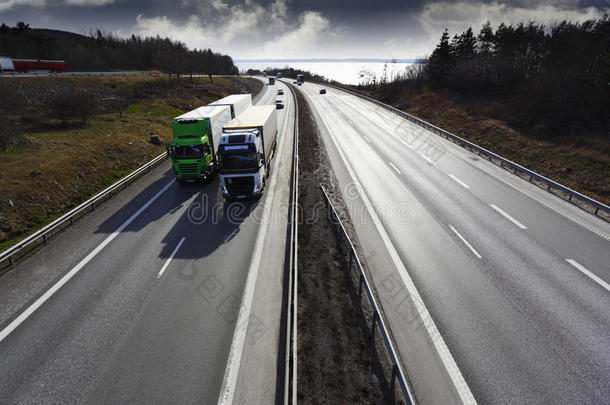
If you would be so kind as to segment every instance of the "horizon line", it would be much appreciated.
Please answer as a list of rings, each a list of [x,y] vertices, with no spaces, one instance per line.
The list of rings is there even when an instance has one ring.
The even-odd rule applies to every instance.
[[[293,62],[350,62],[395,63],[420,63],[426,61],[428,58],[411,58],[407,59],[387,58],[295,58],[275,59],[271,58],[267,59],[253,59],[245,58],[243,59],[234,59],[234,62],[239,63],[255,62],[260,63],[270,63]]]

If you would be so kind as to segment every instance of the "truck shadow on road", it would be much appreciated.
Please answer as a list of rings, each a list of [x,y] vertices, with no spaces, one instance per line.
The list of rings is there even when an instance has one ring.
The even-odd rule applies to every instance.
[[[186,238],[184,242],[173,258],[192,259],[203,258],[212,254],[221,246],[231,243],[241,231],[245,222],[256,222],[261,216],[258,199],[249,200],[225,201],[220,195],[218,181],[213,181],[202,188],[194,199],[190,200],[187,209],[180,209],[181,217],[175,223],[163,240],[164,245],[160,254],[160,258],[169,258],[182,237]]]
[[[168,185],[173,181],[173,173],[169,169],[158,179],[153,182],[120,207],[97,228],[96,233],[110,234],[114,232],[164,188],[169,185],[167,190],[161,194],[128,225],[120,233],[163,232],[162,247],[150,246],[151,251],[157,251],[160,258],[168,259],[180,241],[184,237],[184,243],[174,256],[174,259],[191,259],[204,258],[215,252],[220,246],[227,245],[239,235],[246,221],[249,225],[248,229],[254,230],[248,233],[251,238],[255,238],[262,213],[262,206],[259,199],[225,201],[220,194],[219,183],[217,178],[208,183],[176,183]]]

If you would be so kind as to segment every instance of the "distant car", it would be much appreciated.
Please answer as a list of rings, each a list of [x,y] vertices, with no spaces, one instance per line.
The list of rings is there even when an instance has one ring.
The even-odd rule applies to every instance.
[[[297,85],[297,86],[301,86],[302,84],[302,82],[298,82]]]
[[[284,107],[283,101],[280,99],[276,99],[275,101],[276,109],[283,109]]]
[[[326,89],[320,89],[319,94],[326,94]]]
[[[281,89],[279,89],[277,93],[279,95],[284,95],[284,91]]]

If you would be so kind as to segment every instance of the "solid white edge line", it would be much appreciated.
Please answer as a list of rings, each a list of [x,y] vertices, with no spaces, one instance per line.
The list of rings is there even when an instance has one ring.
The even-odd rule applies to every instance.
[[[176,182],[173,179],[141,207],[129,218],[74,267],[16,318],[5,327],[0,333],[0,342],[1,342],[52,296],[75,275],[92,259],[117,236],[162,194]]]
[[[388,162],[389,165],[399,174],[401,174],[400,170],[391,162]]]
[[[572,259],[566,259],[566,261],[596,282],[608,291],[610,291],[610,285],[600,278],[591,272],[574,260]]]
[[[387,249],[389,254],[401,277],[418,311],[420,317],[436,350],[439,357],[445,368],[450,379],[454,386],[457,393],[464,404],[476,404],[476,401],[462,374],[421,297],[388,234],[383,226],[370,201],[364,192],[362,186],[356,177],[352,167],[331,131],[329,126],[324,118],[319,112],[315,104],[311,104],[318,112],[320,118],[328,130],[330,137],[336,148],[366,207]]]
[[[229,405],[233,403],[241,361],[246,339],[250,316],[254,299],[254,292],[258,275],[266,233],[270,222],[271,208],[275,191],[275,187],[277,176],[274,175],[268,187],[268,192],[261,224],[258,231],[251,261],[249,268],[238,317],[235,327],[221,389],[219,394],[218,405]],[[289,114],[287,114],[284,123],[283,134],[280,140],[282,144],[277,146],[278,150],[281,151],[285,137]],[[279,167],[279,158],[274,163],[273,174]]]
[[[490,204],[491,207],[495,210],[514,224],[521,229],[527,229],[527,227],[517,220],[504,211],[500,208],[494,204]]]
[[[156,278],[160,278],[163,274],[177,252],[181,246],[185,239],[183,236],[171,254],[169,258],[168,258],[163,266],[159,272]]]
[[[482,257],[464,237],[451,225],[449,225],[449,226],[452,230],[462,241],[474,254],[478,259],[481,259]]]
[[[467,189],[471,188],[470,187],[462,181],[452,174],[448,174],[449,177],[462,186]]]

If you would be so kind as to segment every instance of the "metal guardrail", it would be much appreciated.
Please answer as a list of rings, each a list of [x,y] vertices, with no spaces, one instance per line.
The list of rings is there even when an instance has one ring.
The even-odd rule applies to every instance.
[[[291,91],[295,107],[294,135],[291,194],[290,203],[290,250],[288,292],[288,309],[286,333],[286,347],[285,370],[284,395],[284,405],[290,404],[297,405],[297,346],[298,342],[297,329],[297,320],[298,306],[297,297],[298,275],[298,215],[299,211],[298,206],[298,130],[298,105],[295,92],[290,84],[285,83]]]
[[[26,255],[39,245],[48,243],[50,237],[58,233],[69,226],[74,224],[75,220],[94,210],[97,204],[110,198],[117,191],[147,171],[166,158],[167,154],[163,153],[105,189],[46,226],[9,248],[0,254],[0,272],[15,264],[17,257],[22,257]]]
[[[534,179],[545,184],[547,191],[551,191],[552,187],[568,195],[567,201],[574,203],[573,199],[575,198],[591,206],[594,210],[594,215],[606,220],[608,219],[598,215],[600,210],[609,215],[610,215],[610,207],[598,201],[569,188],[555,181],[550,179],[492,152],[449,132],[435,126],[427,122],[384,103],[359,93],[333,85],[325,83],[318,83],[321,85],[328,86],[351,94],[369,101],[410,121],[463,147],[477,152],[479,156],[485,156],[490,162],[498,161],[500,166],[511,170],[516,174],[519,172],[528,176],[531,183]],[[573,204],[575,205],[582,209],[578,204]]]
[[[320,185],[328,210],[329,219],[336,227],[349,249],[349,272],[355,266],[359,276],[359,292],[361,297],[363,286],[373,313],[371,330],[374,334],[375,325],[378,325],[384,344],[392,363],[392,386],[395,378],[397,379],[407,404],[412,405],[416,403],[414,397],[406,380],[406,376],[398,359],[398,356],[390,337],[388,329],[382,317],[382,313],[370,286],[370,283],[363,268],[354,246],[343,224],[324,187]]]

